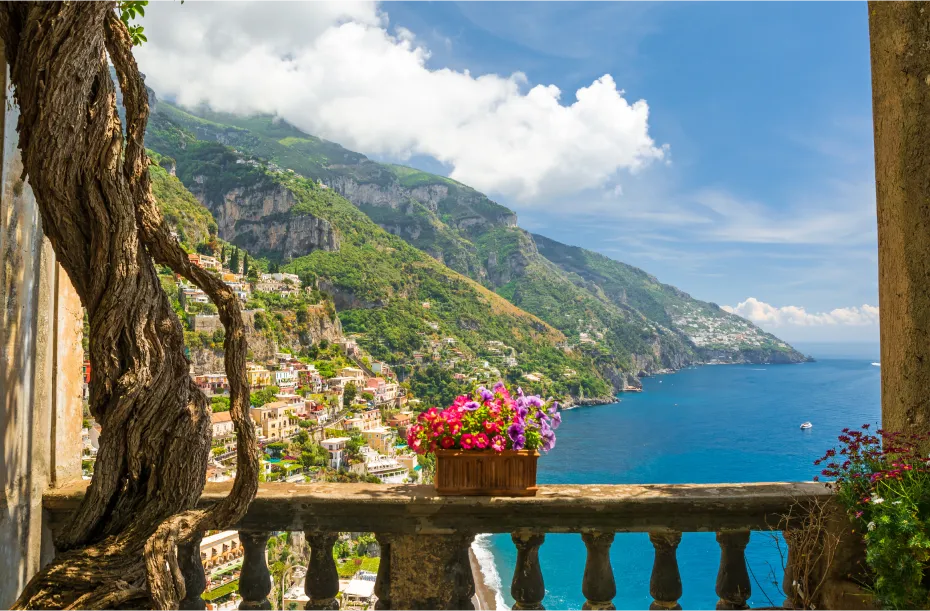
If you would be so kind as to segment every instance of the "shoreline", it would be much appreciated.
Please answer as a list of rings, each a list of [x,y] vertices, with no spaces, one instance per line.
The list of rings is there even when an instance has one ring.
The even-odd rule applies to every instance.
[[[488,585],[480,564],[471,546],[469,549],[469,558],[476,592],[473,600],[476,611],[496,611],[497,607],[497,594],[495,590]]]

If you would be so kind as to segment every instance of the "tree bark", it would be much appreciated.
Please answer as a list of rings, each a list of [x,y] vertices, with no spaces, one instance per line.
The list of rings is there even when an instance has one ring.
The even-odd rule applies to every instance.
[[[17,128],[25,170],[39,206],[43,229],[87,311],[89,320],[90,410],[102,429],[94,476],[83,501],[57,545],[60,554],[25,586],[15,608],[173,608],[184,595],[184,583],[178,566],[176,545],[201,530],[224,528],[242,517],[257,490],[258,453],[253,426],[247,416],[248,386],[245,376],[246,342],[237,299],[221,280],[192,264],[163,221],[151,193],[143,138],[148,116],[147,94],[133,57],[127,27],[116,17],[114,2],[8,3],[0,5],[0,29],[21,114]],[[181,326],[159,282],[154,262],[167,265],[203,289],[216,304],[225,330],[225,364],[231,391],[231,415],[237,433],[237,474],[231,495],[209,510],[193,510],[203,488],[210,447],[211,426],[207,401],[190,379]],[[107,60],[109,54],[119,79],[126,113],[125,138],[116,108],[116,97]]]

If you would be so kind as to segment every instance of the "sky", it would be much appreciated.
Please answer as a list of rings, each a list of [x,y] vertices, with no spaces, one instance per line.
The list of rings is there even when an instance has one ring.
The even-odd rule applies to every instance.
[[[641,268],[700,299],[717,303],[789,341],[873,341],[878,339],[877,255],[867,15],[865,3],[388,2],[384,3],[326,2],[158,2],[149,6],[143,23],[149,40],[135,52],[148,83],[161,96],[233,113],[275,113],[302,129],[380,160],[402,163],[458,179],[518,212],[520,226],[569,244],[583,246]]]

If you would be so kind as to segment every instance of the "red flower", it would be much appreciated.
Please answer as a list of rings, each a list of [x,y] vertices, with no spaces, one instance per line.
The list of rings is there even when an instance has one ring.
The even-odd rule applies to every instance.
[[[441,441],[441,445],[444,449],[448,449],[452,448],[455,444],[455,439],[450,436],[444,436]]]

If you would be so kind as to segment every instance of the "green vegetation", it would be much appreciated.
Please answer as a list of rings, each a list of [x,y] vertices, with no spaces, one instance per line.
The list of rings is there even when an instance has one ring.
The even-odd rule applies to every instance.
[[[212,590],[204,592],[201,596],[205,602],[212,602],[233,593],[238,592],[239,584],[239,579],[235,579],[227,583]]]
[[[337,562],[337,569],[340,579],[351,579],[358,571],[362,570],[377,573],[380,563],[380,557],[357,557],[353,558],[349,558],[342,562]]]
[[[208,241],[217,235],[217,224],[208,210],[204,208],[176,177],[172,176],[161,164],[170,165],[169,160],[173,164],[174,160],[150,151],[149,155],[154,163],[149,168],[153,194],[157,200],[165,220],[176,229],[180,243],[190,252],[194,252],[197,244]]]
[[[254,407],[260,407],[268,403],[276,401],[276,395],[280,392],[280,388],[274,385],[270,385],[260,390],[252,392],[250,395],[250,404]]]
[[[518,356],[519,366],[504,367],[502,358],[492,363],[506,380],[554,395],[603,396],[611,394],[619,373],[680,366],[724,355],[762,361],[778,350],[789,360],[799,357],[791,348],[714,305],[700,302],[635,268],[585,250],[566,246],[515,227],[515,214],[480,193],[453,180],[411,168],[378,163],[268,116],[240,117],[200,110],[195,115],[161,101],[148,126],[147,145],[176,161],[178,178],[212,206],[234,189],[260,196],[285,190],[294,196],[291,209],[262,219],[286,226],[293,217],[310,216],[327,221],[339,239],[339,251],[316,250],[290,261],[263,237],[257,241],[266,251],[248,253],[250,264],[299,274],[302,286],[320,286],[325,307],[337,310],[343,327],[374,357],[409,369],[413,391],[427,403],[441,403],[456,386],[429,369],[410,365],[412,352],[428,352],[429,342],[454,337],[459,354],[442,353],[446,370],[451,357],[466,361],[489,357],[486,348],[489,341],[503,342]],[[304,332],[314,299],[302,297],[289,304],[276,296],[254,295],[248,307],[263,307],[267,312],[256,316],[256,330],[282,345]],[[351,203],[326,186],[354,184],[372,186],[394,199],[391,206]],[[325,357],[317,367],[325,378],[335,374],[336,365],[327,366]],[[541,373],[541,382],[522,382],[524,373]],[[252,232],[243,235],[259,236],[263,223],[249,221]],[[755,340],[740,342],[746,328]],[[306,344],[301,354],[317,359]],[[721,328],[725,333],[721,342],[712,343]]]

